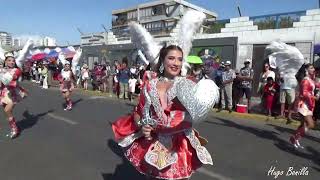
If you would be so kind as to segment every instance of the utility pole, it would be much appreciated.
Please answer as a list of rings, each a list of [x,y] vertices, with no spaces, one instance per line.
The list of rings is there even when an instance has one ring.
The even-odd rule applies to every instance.
[[[108,30],[105,26],[104,24],[101,24],[102,27],[105,31],[104,36],[105,40],[104,38],[105,42],[103,43],[108,44]]]
[[[241,9],[240,8],[240,4],[239,0],[235,3],[237,3],[237,9],[240,17],[242,17]]]
[[[76,28],[78,32],[82,35],[85,34],[79,29],[81,28]]]
[[[104,24],[101,24],[102,28],[106,31],[104,32],[108,32],[108,31]]]

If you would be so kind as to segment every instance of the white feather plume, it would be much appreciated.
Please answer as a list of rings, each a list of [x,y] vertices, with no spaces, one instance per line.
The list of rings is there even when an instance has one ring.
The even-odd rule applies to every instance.
[[[80,47],[77,51],[76,49],[76,52],[74,56],[73,55],[72,64],[72,70],[75,75],[76,73],[76,68],[79,63],[80,58],[82,53],[82,49]]]
[[[145,56],[140,49],[138,51],[138,55],[143,62],[147,65],[149,65],[149,61],[147,60]]]
[[[269,58],[271,64],[275,65],[278,69],[280,73],[280,76],[283,78],[285,85],[294,88],[296,87],[298,83],[295,76],[298,71],[300,68],[304,63],[304,58],[301,52],[295,47],[286,44],[282,42],[274,41],[271,44],[266,47],[266,51],[270,53]]]
[[[69,46],[66,48],[73,52],[75,52],[76,51],[74,47],[73,46]]]
[[[15,61],[16,61],[16,65],[20,68],[22,68],[23,64],[23,63],[26,59],[26,57],[29,52],[33,47],[33,42],[30,38],[26,43],[21,51],[19,51],[19,54]]]
[[[184,56],[184,63],[183,63],[181,75],[185,76],[187,72],[187,69],[191,67],[189,65],[186,61],[186,59],[189,54],[192,47],[192,42],[197,31],[200,27],[206,16],[203,12],[201,12],[193,10],[190,10],[186,12],[186,13],[179,22],[177,26],[180,27],[179,33],[173,38],[177,41],[177,45],[182,48]]]
[[[142,49],[145,54],[147,59],[150,63],[155,64],[158,62],[158,55],[160,51],[161,47],[154,39],[150,33],[143,27],[140,24],[133,22],[132,21],[129,25],[131,33],[131,38],[132,42],[138,49]]]
[[[186,13],[179,22],[177,26],[180,27],[180,30],[178,34],[177,35],[177,44],[182,48],[183,52],[185,55],[185,57],[187,57],[192,47],[192,42],[196,33],[196,32],[200,27],[205,18],[206,17],[204,13],[198,11],[192,10],[190,10],[186,12]]]
[[[55,50],[58,54],[59,53],[62,51],[60,47],[56,47]]]
[[[60,62],[64,65],[68,62],[65,57],[62,51],[61,51],[58,56],[58,62]]]

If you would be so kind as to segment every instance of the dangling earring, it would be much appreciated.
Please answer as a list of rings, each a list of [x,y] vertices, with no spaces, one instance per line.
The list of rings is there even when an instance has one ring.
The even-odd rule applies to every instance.
[[[159,68],[159,72],[162,74],[164,70],[164,67],[162,62],[161,65]]]

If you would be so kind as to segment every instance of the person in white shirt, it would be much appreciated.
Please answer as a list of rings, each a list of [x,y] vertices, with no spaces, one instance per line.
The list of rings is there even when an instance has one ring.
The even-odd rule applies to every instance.
[[[288,113],[287,124],[289,124],[292,120],[291,113],[292,115],[292,105],[294,104],[295,98],[295,88],[289,86],[286,80],[283,76],[283,74],[280,74],[280,97],[281,109],[281,113],[279,117],[276,118],[285,118],[285,108],[286,102],[288,105]]]
[[[276,79],[274,71],[271,70],[270,67],[269,63],[265,63],[264,66],[263,72],[260,75],[259,82],[258,91],[258,92],[261,96],[263,93],[263,89],[267,82],[267,78],[269,77],[273,77],[271,78]]]
[[[130,101],[132,101],[133,98],[132,97],[135,92],[135,91],[137,80],[135,77],[135,75],[131,74],[129,81],[128,80],[129,86],[129,96],[128,96]]]
[[[83,82],[83,88],[86,90],[88,90],[88,84],[89,76],[89,72],[88,65],[86,64],[84,64],[81,69],[81,78]]]

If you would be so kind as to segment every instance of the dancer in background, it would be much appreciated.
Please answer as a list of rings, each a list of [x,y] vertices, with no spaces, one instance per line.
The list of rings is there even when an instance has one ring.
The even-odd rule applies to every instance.
[[[302,116],[303,118],[301,126],[297,129],[294,135],[290,137],[290,141],[296,149],[297,148],[302,147],[299,142],[299,141],[304,135],[307,130],[314,127],[314,122],[312,117],[315,104],[315,99],[318,99],[314,94],[315,87],[314,78],[315,74],[315,70],[312,64],[304,64],[304,59],[303,55],[296,47],[288,45],[282,42],[278,41],[274,41],[266,47],[266,53],[271,53],[268,55],[269,65],[273,68],[277,68],[283,82],[288,87],[292,89],[296,89],[299,82],[300,84],[299,100],[298,107],[298,111]]]
[[[72,91],[74,88],[75,78],[73,73],[71,70],[70,64],[69,62],[65,62],[64,67],[61,72],[60,90],[61,90],[63,97],[64,98],[66,103],[66,107],[64,108],[65,112],[67,110],[72,110],[72,104],[71,95]]]
[[[64,98],[66,102],[66,106],[64,109],[65,111],[70,110],[72,110],[72,102],[71,97],[72,91],[76,82],[75,73],[76,73],[76,69],[78,65],[79,61],[80,58],[82,53],[82,49],[80,47],[79,49],[75,51],[75,54],[72,60],[72,64],[68,61],[66,59],[62,53],[60,52],[58,58],[59,56],[59,59],[64,66],[60,74],[60,89]]]
[[[314,93],[316,87],[319,87],[319,84],[316,84],[314,80],[315,80],[315,69],[313,65],[311,64],[305,64],[302,68],[301,74],[305,76],[301,82],[300,85],[299,100],[298,107],[298,111],[302,116],[303,117],[302,122],[300,126],[296,131],[293,136],[290,137],[290,141],[294,146],[296,148],[303,148],[300,143],[299,141],[305,134],[308,130],[314,128],[315,124],[313,117],[313,113],[315,105],[315,101],[319,99],[319,96],[316,96]]]

